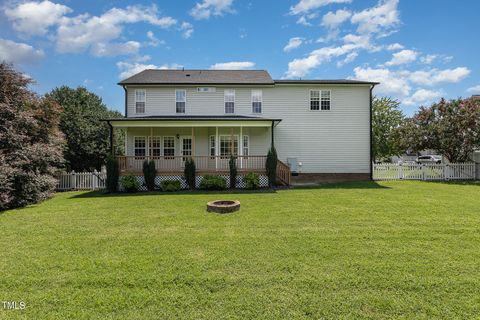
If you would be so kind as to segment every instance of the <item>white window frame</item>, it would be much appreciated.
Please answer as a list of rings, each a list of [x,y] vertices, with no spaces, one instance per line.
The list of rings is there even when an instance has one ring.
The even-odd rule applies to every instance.
[[[175,157],[176,146],[175,137],[176,136],[163,136],[162,139],[162,156],[165,157]],[[168,155],[165,155],[165,142],[166,138],[172,138],[173,142],[173,152],[173,156]],[[168,148],[168,149],[172,149],[172,148]]]
[[[147,157],[148,153],[148,141],[146,137],[147,136],[134,136],[133,139],[133,154],[135,158],[143,158]],[[137,148],[136,145],[137,138],[139,139],[143,139],[144,141],[144,156],[137,156],[136,151],[138,149],[143,149],[141,148]]]
[[[252,114],[262,114],[263,112],[263,90],[252,90],[251,93],[251,104],[252,110],[251,108]],[[260,102],[260,112],[255,112],[254,105],[253,106],[254,100],[253,101],[254,96],[254,93],[260,93],[260,101],[254,101],[256,102]]]
[[[322,112],[326,112],[331,111],[332,107],[332,93],[330,89],[310,89],[309,91],[309,95],[308,99],[309,103],[309,110],[315,112],[321,111]],[[312,101],[312,92],[314,91],[318,91],[319,95],[318,100],[319,105],[318,108],[320,109],[312,109],[311,103]],[[322,101],[329,101],[329,109],[322,109]],[[328,100],[322,100],[322,93],[324,92],[328,92],[329,98]]]
[[[216,136],[214,135],[210,135],[209,138],[209,154],[211,158],[214,158],[216,155]],[[213,155],[212,153],[213,150]]]
[[[175,89],[175,114],[186,114],[187,98],[187,91],[184,89]],[[184,100],[186,101],[177,101],[177,92],[180,92],[178,91],[183,91],[184,93]],[[178,112],[177,105],[177,103],[182,103],[180,102],[184,102],[184,112]]]
[[[235,107],[236,101],[235,103],[236,98],[236,94],[235,89],[225,89],[224,92],[224,113],[227,114],[235,114]],[[227,102],[231,103],[232,101],[228,101],[226,100],[227,94],[227,92],[233,92],[233,108],[233,112],[227,112],[226,105]]]
[[[180,137],[180,154],[183,158],[183,162],[184,161],[189,157],[195,156],[193,154],[193,139],[191,135],[183,135],[181,136]],[[183,139],[190,139],[190,149],[184,149]],[[184,151],[186,150],[188,150],[190,151],[190,155],[184,155]]]
[[[146,112],[146,90],[144,89],[136,89],[135,92],[135,114],[145,114]],[[138,110],[137,103],[141,103],[143,102],[143,112],[138,112]],[[144,101],[139,101],[137,98],[139,97],[136,95],[141,93],[143,93],[143,99]]]
[[[250,155],[249,150],[250,152],[250,144],[249,135],[243,135],[242,138],[242,155],[244,156],[248,156]],[[246,141],[246,145],[245,147],[245,143]]]
[[[163,140],[161,136],[149,136],[148,139],[149,140],[148,147],[148,155],[154,157],[160,157],[162,156],[163,146]],[[153,141],[156,140],[159,142],[159,147],[154,147],[153,145]],[[156,154],[155,156],[153,151],[157,149],[159,151],[157,155]]]
[[[226,155],[222,155],[222,147],[221,149],[222,142],[222,138],[226,137],[230,138],[233,136],[229,134],[224,134],[226,135],[219,135],[219,140],[218,144],[219,150],[219,156],[223,158],[228,158],[232,155],[230,154]],[[234,156],[238,156],[239,154],[240,141],[239,140],[239,135],[233,135],[234,142],[237,141],[237,154],[233,153]],[[235,151],[235,143],[233,143],[234,145],[233,151]]]

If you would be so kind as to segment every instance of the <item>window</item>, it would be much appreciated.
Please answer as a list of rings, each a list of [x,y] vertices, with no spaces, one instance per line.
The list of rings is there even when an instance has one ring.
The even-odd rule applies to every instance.
[[[220,156],[225,157],[229,157],[233,154],[234,156],[238,155],[238,136],[233,136],[233,151],[232,148],[232,136],[230,135],[223,135],[225,136],[220,136]]]
[[[212,135],[211,134],[209,142],[210,146],[210,156],[213,157],[215,156],[215,137],[216,136]]]
[[[216,92],[216,88],[214,87],[197,87],[197,92],[208,93],[212,93]]]
[[[243,154],[244,156],[248,156],[249,154],[249,137],[248,135],[244,135],[243,138]]]
[[[164,157],[174,157],[175,153],[175,138],[172,136],[164,136],[163,139],[163,153]]]
[[[330,110],[330,105],[331,99],[329,90],[311,90],[310,93],[310,109],[315,111],[320,110],[325,111]]]
[[[145,157],[146,155],[146,141],[145,137],[134,137],[134,153],[135,157]]]
[[[224,93],[225,109],[225,113],[230,113],[228,114],[234,113],[235,97],[235,90],[225,90]]]
[[[161,155],[161,137],[159,136],[153,136],[150,140],[150,149],[151,147],[150,155],[154,157],[160,157]]]
[[[142,114],[145,113],[146,91],[145,93],[145,90],[135,90],[135,105],[136,111],[134,111],[138,114]]]
[[[252,90],[252,113],[262,113],[262,90]]]
[[[184,90],[177,90],[175,91],[176,99],[176,113],[185,113],[186,101],[186,91]]]

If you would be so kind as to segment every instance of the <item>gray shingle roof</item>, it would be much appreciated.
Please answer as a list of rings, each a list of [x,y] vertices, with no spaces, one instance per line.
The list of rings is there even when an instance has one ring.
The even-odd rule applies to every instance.
[[[267,71],[263,70],[165,70],[147,69],[133,76],[118,82],[122,85],[129,84],[268,84],[274,85],[274,82]]]

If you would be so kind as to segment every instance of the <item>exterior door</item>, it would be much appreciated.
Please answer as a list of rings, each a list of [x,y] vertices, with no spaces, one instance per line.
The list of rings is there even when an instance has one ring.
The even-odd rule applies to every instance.
[[[190,136],[182,136],[181,139],[181,146],[182,164],[188,158],[192,156],[192,137]]]

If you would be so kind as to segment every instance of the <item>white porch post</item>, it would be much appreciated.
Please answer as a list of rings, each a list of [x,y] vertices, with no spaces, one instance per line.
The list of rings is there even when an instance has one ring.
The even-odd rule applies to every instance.
[[[239,151],[240,165],[240,169],[244,168],[243,167],[243,128],[244,127],[240,126],[239,139],[238,145]]]
[[[219,140],[218,127],[216,127],[215,144],[215,169],[218,170],[218,164],[219,146]]]

